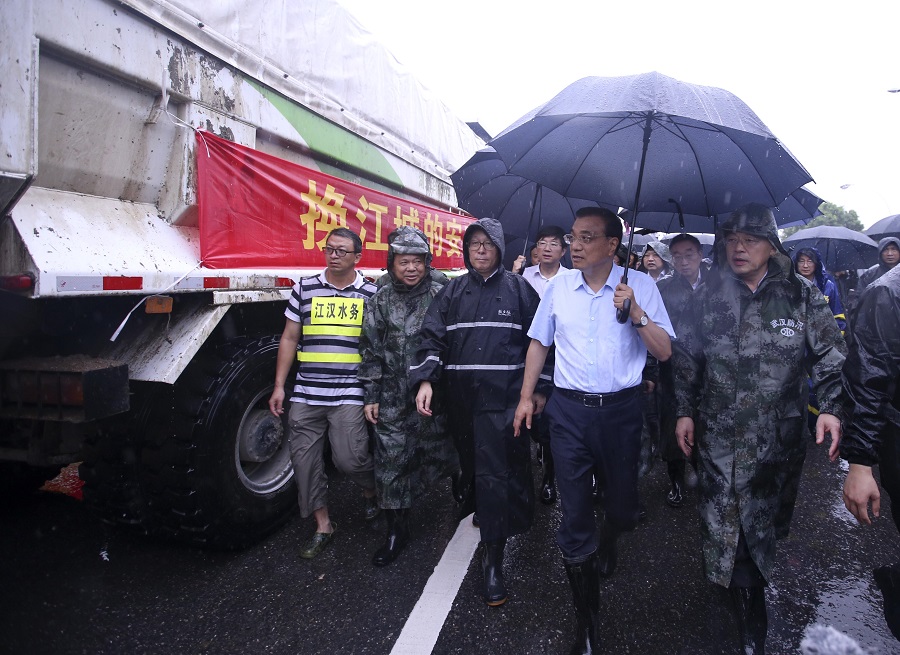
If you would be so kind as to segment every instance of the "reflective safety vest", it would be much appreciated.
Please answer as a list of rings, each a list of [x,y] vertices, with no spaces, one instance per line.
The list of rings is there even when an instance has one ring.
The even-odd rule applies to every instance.
[[[360,298],[351,298],[339,296],[311,297],[310,323],[302,325],[302,350],[297,351],[297,360],[302,364],[346,364],[356,366],[362,361],[358,348],[358,341],[361,333],[365,301]]]

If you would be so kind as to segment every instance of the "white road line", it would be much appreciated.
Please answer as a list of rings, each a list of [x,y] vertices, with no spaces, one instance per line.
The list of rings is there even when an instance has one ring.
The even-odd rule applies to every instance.
[[[392,650],[390,655],[424,655],[432,652],[480,540],[480,530],[472,525],[471,515],[462,520],[429,579],[419,599],[407,620]]]

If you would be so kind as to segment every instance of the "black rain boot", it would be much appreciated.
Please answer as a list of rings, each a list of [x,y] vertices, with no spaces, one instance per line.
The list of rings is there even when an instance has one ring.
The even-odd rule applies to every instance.
[[[575,641],[568,655],[589,655],[601,652],[598,634],[599,628],[599,595],[598,562],[596,552],[585,561],[577,564],[564,563],[567,575],[572,591],[577,623]]]
[[[462,504],[465,498],[462,481],[462,472],[458,470],[451,474],[451,489],[454,499],[458,504]]]
[[[476,505],[474,481],[470,478],[469,479],[461,478],[460,483],[460,488],[462,500],[459,506],[457,517],[457,521],[461,521],[466,517],[476,511]]]
[[[506,541],[505,539],[483,543],[482,562],[484,585],[483,597],[486,603],[492,607],[500,606],[507,601],[507,592],[502,570],[503,557]]]
[[[556,502],[557,498],[557,493],[555,487],[555,478],[554,461],[551,453],[549,447],[544,449],[543,462],[543,477],[540,496],[540,500],[544,504],[550,505]]]
[[[894,637],[900,640],[900,576],[897,571],[897,565],[877,567],[873,572],[875,581],[883,596],[883,611],[887,625]]]
[[[617,548],[616,544],[619,532],[605,519],[599,530],[597,555],[598,561],[598,572],[600,577],[607,578],[613,575],[617,565]]]
[[[767,630],[767,617],[764,587],[732,587],[730,591],[736,615],[742,655],[765,655],[765,645]]]
[[[409,539],[408,518],[408,509],[384,509],[388,529],[385,542],[375,553],[372,562],[373,566],[386,566],[395,560],[406,545]]]
[[[683,459],[667,462],[667,469],[671,484],[671,488],[666,498],[666,503],[671,507],[676,508],[681,507],[683,500],[681,485],[684,476],[685,464]]]

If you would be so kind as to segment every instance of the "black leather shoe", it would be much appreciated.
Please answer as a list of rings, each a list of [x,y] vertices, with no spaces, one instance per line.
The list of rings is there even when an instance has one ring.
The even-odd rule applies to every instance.
[[[605,521],[600,529],[597,555],[598,565],[598,573],[600,577],[607,578],[611,577],[615,571],[617,564],[617,545],[618,531]]]
[[[555,474],[553,458],[549,448],[544,450],[543,465],[543,477],[540,495],[540,500],[543,504],[550,505],[556,502],[557,498],[557,493],[555,487]]]
[[[551,505],[555,503],[557,499],[557,494],[553,480],[549,481],[545,478],[541,488],[540,497],[541,502],[546,505]]]
[[[677,508],[681,507],[683,503],[683,497],[679,483],[673,481],[672,486],[666,497],[666,502],[670,507]]]
[[[391,563],[397,558],[408,542],[409,534],[406,509],[394,510],[385,508],[384,513],[386,518],[388,529],[385,543],[375,553],[372,562],[374,566],[385,566]]]
[[[736,587],[729,590],[734,606],[742,652],[746,655],[765,655],[765,645],[767,630],[767,616],[764,587]]]
[[[483,543],[482,560],[483,580],[484,584],[483,593],[484,600],[489,606],[494,607],[504,604],[508,597],[502,570],[503,557],[506,539]]]
[[[681,506],[683,502],[682,490],[681,485],[685,475],[685,459],[677,459],[667,463],[667,470],[671,485],[671,488],[666,497],[666,502],[670,507],[677,508]]]

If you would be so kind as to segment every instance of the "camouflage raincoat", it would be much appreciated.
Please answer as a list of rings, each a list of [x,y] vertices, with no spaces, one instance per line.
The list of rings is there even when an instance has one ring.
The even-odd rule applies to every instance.
[[[374,453],[376,486],[381,507],[389,509],[409,508],[416,497],[438,480],[459,469],[456,452],[445,428],[445,417],[437,413],[431,418],[422,417],[416,412],[414,392],[408,383],[408,370],[420,342],[420,328],[428,307],[442,286],[427,274],[419,284],[411,288],[394,278],[392,268],[395,254],[424,254],[429,270],[431,259],[428,242],[424,234],[412,227],[401,227],[391,235],[388,257],[388,271],[392,283],[384,285],[367,303],[360,343],[362,359],[358,375],[364,387],[366,404],[379,403],[379,419],[375,428]]]
[[[710,581],[727,587],[731,582],[740,530],[743,529],[752,558],[766,580],[770,579],[774,560],[776,539],[787,535],[806,447],[805,423],[807,376],[811,375],[823,412],[840,416],[841,390],[840,373],[847,349],[824,296],[810,283],[797,276],[777,237],[773,218],[770,229],[725,223],[717,235],[716,256],[724,268],[710,272],[680,324],[673,362],[676,386],[677,415],[694,418],[698,463],[700,523],[706,574]],[[768,262],[768,272],[754,293],[728,269],[723,239],[729,229],[768,238],[778,251]]]

